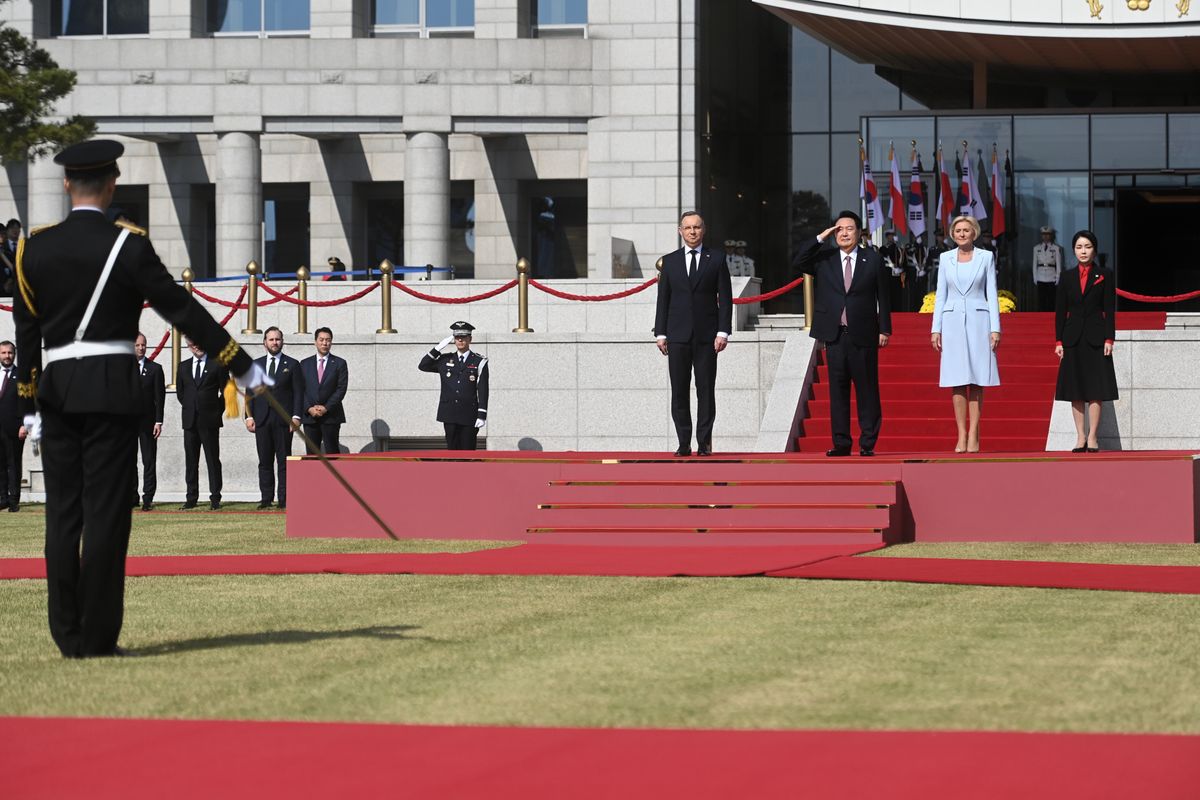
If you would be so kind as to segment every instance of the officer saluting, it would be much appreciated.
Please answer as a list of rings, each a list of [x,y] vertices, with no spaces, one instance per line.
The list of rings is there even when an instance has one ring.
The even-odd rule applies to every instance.
[[[452,335],[445,338],[423,357],[419,365],[421,371],[438,373],[441,379],[441,391],[436,420],[443,422],[448,450],[476,450],[478,431],[486,424],[488,393],[487,359],[470,350],[473,326],[465,321],[456,321],[451,327]],[[457,352],[443,355],[439,352],[453,341]]]
[[[110,222],[105,214],[114,194],[122,145],[105,139],[70,146],[54,159],[65,168],[65,186],[72,199],[72,213],[61,223],[32,231],[18,251],[14,316],[21,359],[17,387],[31,441],[40,440],[46,487],[46,560],[50,631],[65,658],[124,655],[117,643],[122,623],[125,558],[130,532],[134,469],[143,398],[133,353],[143,299],[236,374],[243,389],[256,389],[270,382],[216,321],[170,277],[143,230],[131,224]]]

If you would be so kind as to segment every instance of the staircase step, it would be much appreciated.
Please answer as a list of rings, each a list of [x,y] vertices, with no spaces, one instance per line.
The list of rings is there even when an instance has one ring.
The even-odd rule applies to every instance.
[[[887,384],[902,382],[928,382],[937,385],[940,375],[940,365],[936,363],[929,364],[913,363],[902,364],[894,363],[885,364],[881,363],[878,369],[880,384]],[[1053,383],[1057,380],[1058,365],[1009,365],[999,364],[1001,383]]]
[[[883,529],[889,525],[890,509],[887,504],[806,504],[744,505],[738,504],[693,506],[658,504],[555,504],[550,507],[542,506],[547,525],[564,526],[592,525],[626,527],[637,527],[644,525],[718,529],[733,527],[752,528],[787,526],[822,528],[842,526]]]
[[[946,402],[943,415],[935,417],[907,418],[891,415],[885,406],[881,434],[881,438],[925,436],[943,438],[947,435],[956,436],[955,421],[948,403]],[[994,419],[987,408],[988,413],[981,423],[981,432],[984,438],[997,437],[1027,437],[1040,426],[1044,428],[1041,439],[1044,447],[1048,424],[1048,419]],[[831,430],[830,419],[826,416],[805,419],[802,424],[804,436],[829,437]],[[850,430],[855,431],[859,428],[857,419],[852,413]]]
[[[807,526],[756,526],[696,527],[672,525],[642,525],[624,526],[602,525],[557,525],[526,528],[527,535],[647,534],[688,534],[700,536],[711,534],[734,534],[746,536],[775,535],[782,537],[800,536],[812,543],[871,543],[880,541],[884,534],[884,528],[846,526],[842,525],[821,527]]]
[[[773,484],[766,482],[751,483],[731,482],[727,484],[647,482],[641,485],[622,484],[618,486],[604,484],[557,486],[548,495],[547,504],[558,506],[561,502],[580,503],[656,503],[698,505],[797,503],[863,503],[890,504],[896,501],[896,484],[890,481],[845,483],[817,481],[805,482],[780,481]]]
[[[956,435],[942,436],[890,436],[882,433],[875,447],[876,453],[939,454],[953,452],[956,441]],[[1046,436],[1036,437],[1009,437],[989,436],[985,434],[981,440],[981,451],[990,453],[1005,452],[1016,453],[1041,452],[1045,450]],[[832,446],[829,437],[798,437],[797,444],[799,452],[809,453],[824,452]],[[851,433],[857,438],[858,428],[852,424]]]
[[[943,394],[935,401],[886,399],[883,405],[884,421],[889,425],[895,420],[910,418],[924,418],[944,414],[952,416],[952,410],[949,390],[942,390]],[[994,398],[989,390],[986,396],[984,420],[989,425],[993,420],[1012,419],[1038,419],[1045,416],[1047,402],[1043,400],[1027,401]],[[829,419],[829,399],[807,401],[807,419]],[[854,419],[857,413],[852,403],[851,414]]]
[[[1048,420],[1054,393],[1054,383],[1019,383],[1007,382],[997,387],[987,388],[985,406],[1003,400],[1026,401],[1042,401],[1045,405],[1045,412]],[[937,386],[936,382],[891,382],[880,386],[881,396],[885,405],[893,401],[909,401],[948,402],[951,389]],[[824,382],[813,382],[813,399],[824,401],[828,400],[828,384]]]

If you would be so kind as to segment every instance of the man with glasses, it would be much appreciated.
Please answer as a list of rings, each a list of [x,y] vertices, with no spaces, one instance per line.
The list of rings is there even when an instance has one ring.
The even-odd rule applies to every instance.
[[[438,373],[441,380],[441,391],[436,420],[443,423],[448,450],[476,450],[478,432],[486,425],[488,397],[488,359],[470,350],[474,326],[464,321],[456,321],[451,327],[451,336],[446,337],[424,355],[418,367],[421,371]],[[453,341],[456,352],[442,356],[441,351]]]

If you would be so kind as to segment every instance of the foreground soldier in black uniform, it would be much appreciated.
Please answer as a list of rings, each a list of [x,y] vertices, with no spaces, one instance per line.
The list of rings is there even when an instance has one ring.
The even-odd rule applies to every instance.
[[[488,394],[487,359],[469,350],[474,326],[459,320],[451,326],[452,335],[445,338],[423,357],[419,365],[419,370],[438,373],[441,379],[441,393],[436,419],[444,424],[447,448],[451,450],[476,450],[478,431],[486,425]],[[457,352],[443,356],[440,351],[453,341]]]
[[[18,254],[14,316],[21,359],[18,375],[19,392],[30,440],[41,441],[46,490],[46,553],[50,632],[65,658],[126,655],[117,644],[122,623],[125,560],[130,532],[135,459],[142,398],[133,347],[144,299],[239,377],[242,389],[257,390],[269,381],[224,329],[170,277],[143,230],[129,224],[110,222],[104,214],[114,195],[122,144],[98,139],[67,148],[54,159],[66,169],[65,185],[74,209],[62,223],[32,232]]]

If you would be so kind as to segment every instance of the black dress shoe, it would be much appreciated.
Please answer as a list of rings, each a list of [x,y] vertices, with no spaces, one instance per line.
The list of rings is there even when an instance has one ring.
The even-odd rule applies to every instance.
[[[194,509],[198,506],[196,502],[189,501],[184,503],[180,508],[180,510],[189,510]]]
[[[674,453],[674,457],[689,457],[692,453],[690,447],[680,446]]]
[[[212,501],[210,504],[210,510],[214,511],[218,510],[222,507],[220,501]]]
[[[697,455],[703,457],[708,457],[712,455],[712,451],[711,446],[700,446],[697,451]]]
[[[268,501],[263,501],[256,506],[257,510],[265,510],[271,508],[272,504]]]
[[[152,502],[146,501],[141,505],[141,509],[144,513],[153,510],[154,506]]]
[[[285,502],[281,502],[277,504],[277,509],[283,511],[281,510],[286,510],[286,504]]]
[[[827,457],[846,457],[850,455],[851,451],[849,447],[836,447],[826,452]]]
[[[8,508],[9,513],[15,513],[19,511],[19,503],[12,503]]]
[[[860,456],[865,457],[872,457],[876,454],[873,449],[862,448],[864,449],[860,449]]]

